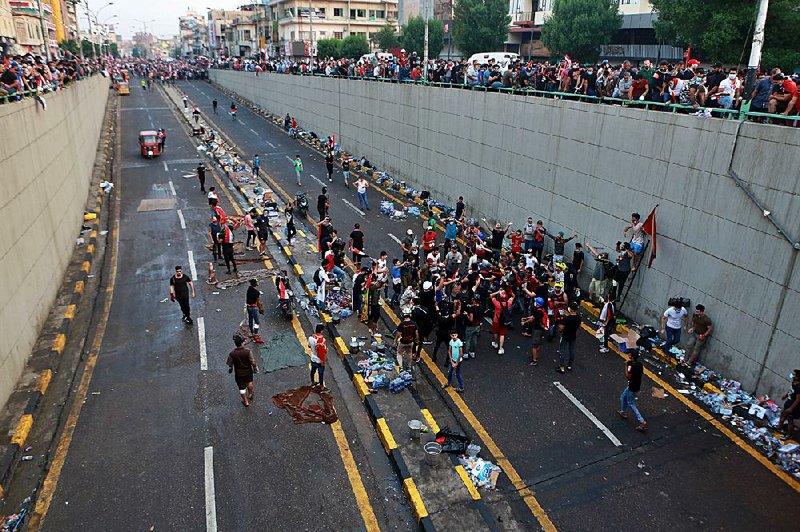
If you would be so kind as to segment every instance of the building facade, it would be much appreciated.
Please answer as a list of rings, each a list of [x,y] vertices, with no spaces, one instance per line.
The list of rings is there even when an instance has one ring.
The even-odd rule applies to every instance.
[[[649,0],[618,0],[620,12],[623,16],[622,28],[616,33],[611,44],[602,47],[600,51],[600,59],[619,60],[627,59],[638,61],[645,59],[657,60],[662,59],[673,61],[683,59],[683,49],[660,43],[656,38],[652,23],[657,19]],[[541,27],[552,12],[554,0],[509,0],[509,14],[511,21],[504,51],[515,52],[527,57],[549,58],[552,54],[544,46],[541,40]]]
[[[179,17],[179,23],[181,46],[181,56],[191,56],[208,55],[210,50],[207,39],[207,32],[205,24],[205,19],[199,15],[193,10],[189,9],[185,14]]]
[[[330,1],[314,2],[310,9],[308,1],[294,0],[273,0],[268,3],[272,23],[271,40],[273,50],[272,55],[293,55],[298,48],[291,43],[306,43],[306,48],[315,54],[315,45],[320,39],[333,38],[342,39],[350,35],[361,35],[371,42],[373,36],[383,27],[388,24],[396,27],[398,22],[398,4],[397,0]]]

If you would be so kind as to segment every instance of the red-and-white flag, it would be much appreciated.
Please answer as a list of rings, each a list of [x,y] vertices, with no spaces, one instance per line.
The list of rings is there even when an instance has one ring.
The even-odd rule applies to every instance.
[[[652,267],[652,261],[656,258],[657,246],[657,240],[656,236],[657,232],[656,219],[656,210],[658,207],[658,203],[650,213],[643,224],[643,231],[651,237],[651,242],[652,244],[650,257],[648,261],[648,268]]]

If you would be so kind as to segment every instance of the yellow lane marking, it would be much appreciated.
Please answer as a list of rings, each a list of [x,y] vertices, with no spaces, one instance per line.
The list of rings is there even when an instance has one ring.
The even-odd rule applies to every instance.
[[[460,395],[451,386],[445,389],[453,402],[494,457],[497,464],[507,475],[512,484],[518,492],[543,529],[549,532],[557,529],[536,498],[533,491],[531,490],[482,425]],[[430,358],[424,348],[421,353],[423,361],[440,384],[445,384],[447,379],[439,368]],[[399,323],[399,319],[385,303],[384,309],[395,324]]]
[[[739,447],[754,458],[766,468],[796,491],[800,493],[800,483],[784,471],[771,462],[759,452],[746,443],[743,439],[709,413],[695,404],[647,368],[644,369],[645,375],[655,382],[667,392],[707,421]],[[627,355],[623,353],[613,345],[608,346],[622,358],[627,360]],[[593,335],[594,331],[587,324],[583,323],[582,328]]]
[[[318,249],[315,244],[310,243],[308,244],[310,248],[314,253],[318,253]]]
[[[35,391],[39,391],[43,396],[47,390],[52,379],[53,374],[51,369],[46,369],[41,373],[39,378],[35,387]]]
[[[456,472],[461,479],[465,485],[470,494],[470,495],[473,500],[481,500],[481,496],[477,489],[472,482],[467,474],[465,468],[460,464],[455,466]]]
[[[62,353],[65,347],[66,339],[66,335],[60,332],[56,337],[52,345],[52,349],[60,354]]]
[[[339,350],[341,355],[344,356],[349,353],[349,350],[343,339],[340,337],[336,337],[335,341],[336,345]]]
[[[407,478],[403,480],[404,491],[411,503],[412,509],[418,522],[429,515],[423,502],[416,486],[412,478]]]
[[[24,445],[33,423],[33,416],[30,414],[23,414],[21,417],[14,431],[11,441],[12,444],[16,443],[21,447]]]
[[[119,247],[118,220],[112,220],[112,226],[109,231],[113,238],[109,256],[111,261],[111,267],[108,286],[102,312],[76,394],[56,449],[51,461],[39,495],[28,525],[29,530],[40,530],[53,499],[81,411],[86,398],[104,336],[113,299],[113,293],[117,272],[117,259]],[[121,195],[120,181],[117,180],[117,192],[115,201],[118,212]]]
[[[80,280],[81,281],[76,281],[73,292],[74,293],[82,294],[85,286],[84,281]]]
[[[358,507],[367,530],[371,532],[380,530],[374,510],[368,496],[359,471],[340,422],[338,420],[330,426],[335,440]],[[307,343],[307,339],[296,315],[292,317],[292,327],[307,356],[311,357],[311,350]]]
[[[88,244],[87,247],[87,253],[92,254],[94,253],[95,249],[95,248],[94,244]]]
[[[283,250],[287,257],[291,257],[292,256],[292,252],[291,251],[287,246],[283,246]]]
[[[297,232],[301,237],[306,238],[307,236],[304,232],[303,230],[299,229],[298,228]]]
[[[380,439],[382,443],[387,454],[389,454],[392,450],[397,448],[397,445],[392,435],[384,418],[380,418],[376,420],[376,428]]]
[[[432,433],[439,433],[440,428],[431,414],[428,409],[421,409],[421,412],[426,422]]]
[[[91,267],[91,262],[89,261],[83,261],[81,268],[81,271],[87,273],[90,271]]]
[[[304,272],[302,268],[299,264],[295,263],[293,267],[296,274],[301,276],[305,273]]]
[[[72,304],[68,305],[64,313],[63,317],[66,319],[73,319],[75,315],[76,310],[76,306],[75,304]]]

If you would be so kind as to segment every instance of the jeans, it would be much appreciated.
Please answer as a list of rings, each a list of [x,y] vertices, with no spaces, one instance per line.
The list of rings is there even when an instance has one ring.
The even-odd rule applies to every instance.
[[[369,204],[366,192],[360,193],[362,192],[357,192],[357,193],[359,200],[360,207],[367,209],[365,210],[370,210]]]
[[[354,290],[353,295],[353,312],[360,316],[363,314],[363,292],[359,290]]]
[[[624,413],[629,409],[631,409],[639,422],[639,423],[643,423],[645,421],[638,408],[636,404],[636,393],[632,392],[626,387],[623,391],[620,397],[620,411]]]
[[[523,249],[526,254],[530,252],[530,251],[534,249],[535,241],[531,239],[532,240],[524,240],[523,244],[524,248]]]
[[[475,353],[477,349],[478,339],[479,334],[482,326],[478,325],[476,326],[467,326],[466,329],[465,336],[464,349],[466,353]]]
[[[250,332],[254,335],[258,333],[259,323],[260,325],[258,307],[256,306],[247,305],[248,325]]]
[[[312,361],[311,364],[310,376],[312,384],[316,382],[320,385],[324,385],[324,374],[325,366],[320,363]],[[315,381],[315,373],[318,373],[319,380]]]
[[[562,337],[560,341],[559,350],[559,362],[561,367],[572,367],[574,360],[574,352],[576,339],[568,340]]]
[[[338,265],[334,265],[332,269],[329,273],[331,273],[336,277],[338,281],[343,282],[344,279],[346,275],[345,271],[340,267]]]
[[[455,369],[455,374],[459,387],[463,389],[464,385],[463,380],[461,374],[461,364],[456,365],[454,369],[452,363],[448,365],[448,375],[447,384],[450,385],[454,371]]]
[[[681,329],[679,328],[675,329],[667,326],[665,328],[666,337],[666,341],[663,348],[665,352],[668,352],[672,347],[680,342],[681,336]]]

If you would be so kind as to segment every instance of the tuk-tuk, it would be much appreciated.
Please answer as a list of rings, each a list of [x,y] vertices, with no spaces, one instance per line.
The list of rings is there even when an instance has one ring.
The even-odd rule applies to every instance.
[[[140,131],[139,135],[140,153],[143,157],[149,158],[153,158],[160,155],[157,131],[147,130],[145,131]]]
[[[120,81],[118,84],[118,94],[123,95],[129,95],[130,91],[128,82]]]

